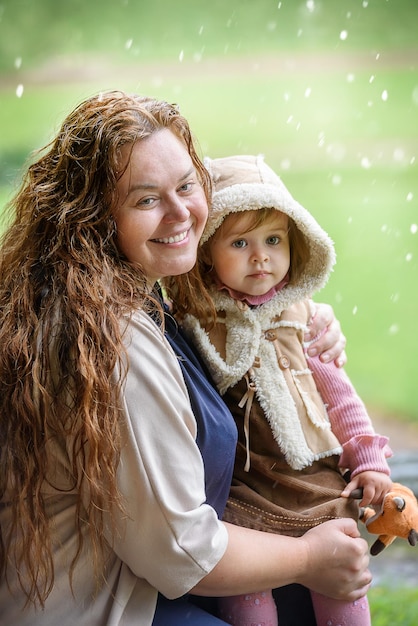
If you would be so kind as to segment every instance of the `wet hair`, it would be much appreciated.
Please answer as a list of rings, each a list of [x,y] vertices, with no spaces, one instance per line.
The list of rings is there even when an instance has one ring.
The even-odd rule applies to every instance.
[[[266,207],[255,210],[240,211],[228,214],[227,219],[229,221],[224,220],[212,236],[199,248],[196,266],[186,274],[180,276],[170,277],[165,281],[167,292],[173,303],[173,312],[181,322],[185,315],[190,314],[198,318],[208,331],[213,327],[216,321],[217,315],[210,293],[210,289],[214,281],[212,261],[210,251],[211,243],[223,235],[224,228],[228,229],[233,222],[234,218],[239,219],[244,215],[247,219],[245,232],[250,232],[267,221],[278,212],[275,208]],[[290,247],[290,275],[289,284],[294,284],[302,274],[309,260],[310,255],[309,246],[304,235],[296,225],[293,219],[288,218],[288,232]]]
[[[196,151],[188,123],[175,106],[160,100],[114,91],[100,94],[84,101],[66,118],[54,140],[35,155],[24,176],[20,189],[7,207],[10,224],[2,238],[0,253],[0,462],[0,506],[8,506],[11,522],[0,529],[0,575],[8,581],[8,567],[13,568],[29,602],[43,606],[54,584],[52,528],[48,519],[44,485],[58,493],[76,489],[78,545],[70,567],[70,582],[86,536],[91,540],[98,581],[107,550],[104,535],[104,514],[125,507],[115,479],[120,455],[119,406],[117,399],[126,371],[126,356],[123,344],[123,318],[139,307],[160,315],[163,311],[147,293],[146,282],[140,267],[132,265],[118,250],[113,212],[118,203],[117,183],[121,176],[121,147],[143,140],[161,129],[169,129],[185,144],[208,199],[210,192],[210,179]],[[67,460],[68,485],[56,484],[54,471],[57,461],[51,453],[51,444],[61,450]],[[112,377],[115,371],[120,371],[119,386]]]

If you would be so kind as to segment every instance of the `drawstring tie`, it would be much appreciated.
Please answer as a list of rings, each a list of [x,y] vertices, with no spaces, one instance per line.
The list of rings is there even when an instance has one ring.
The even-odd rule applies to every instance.
[[[256,384],[253,382],[254,374],[253,366],[254,367],[260,367],[260,358],[256,357],[252,368],[250,368],[244,377],[247,384],[247,389],[245,393],[238,404],[239,408],[243,408],[245,405],[244,424],[244,430],[246,449],[246,460],[244,468],[244,471],[248,472],[250,468],[250,438],[249,434],[250,426],[250,414],[253,401],[256,390]]]

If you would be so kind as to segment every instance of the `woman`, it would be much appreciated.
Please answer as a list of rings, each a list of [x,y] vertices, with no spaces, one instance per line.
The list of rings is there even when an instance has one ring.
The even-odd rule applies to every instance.
[[[151,625],[159,592],[172,599],[191,591],[204,596],[229,595],[297,583],[334,597],[356,600],[367,592],[370,582],[366,542],[359,538],[355,523],[344,519],[310,531],[301,539],[286,538],[236,527],[219,521],[228,494],[236,440],[232,418],[202,372],[200,365],[171,321],[168,332],[174,351],[161,331],[165,322],[160,297],[153,284],[160,278],[189,271],[195,262],[197,245],[206,220],[210,185],[208,175],[195,151],[187,122],[174,106],[155,100],[112,91],[85,101],[66,118],[55,140],[28,170],[21,189],[11,204],[14,215],[2,242],[0,266],[1,338],[1,543],[0,611],[4,623],[102,625],[124,624]],[[205,623],[195,616],[190,623]]]

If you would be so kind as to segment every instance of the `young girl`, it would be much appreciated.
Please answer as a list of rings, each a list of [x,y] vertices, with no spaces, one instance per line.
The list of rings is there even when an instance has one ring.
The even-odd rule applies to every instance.
[[[185,278],[172,279],[169,290],[176,305],[175,313],[189,337],[197,347],[235,418],[239,434],[233,481],[224,519],[242,526],[293,536],[301,536],[309,529],[329,519],[344,517],[358,518],[358,504],[347,496],[356,488],[363,488],[362,505],[380,503],[391,484],[387,459],[391,454],[387,438],[375,433],[365,408],[345,373],[333,365],[325,365],[317,358],[307,359],[303,335],[312,313],[311,295],[325,285],[335,260],[333,245],[329,237],[306,210],[295,201],[281,181],[260,157],[236,156],[206,161],[213,183],[212,210],[202,238],[197,267]],[[254,623],[272,626],[278,624],[277,611],[270,591],[220,599],[221,618],[231,624],[249,626]],[[318,626],[332,623],[361,626],[371,623],[366,599],[350,604],[311,593]]]

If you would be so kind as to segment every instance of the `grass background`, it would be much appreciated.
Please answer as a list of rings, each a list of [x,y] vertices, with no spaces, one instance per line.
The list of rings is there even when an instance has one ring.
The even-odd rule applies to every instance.
[[[269,164],[281,175],[294,196],[310,210],[335,241],[338,261],[330,281],[316,299],[331,302],[348,338],[348,372],[371,411],[398,419],[418,422],[416,337],[418,256],[418,45],[417,41],[418,7],[416,0],[212,0],[146,1],[140,0],[35,0],[0,0],[0,211],[18,184],[20,171],[30,152],[46,143],[53,136],[64,116],[83,98],[104,89],[123,89],[160,97],[179,104],[195,132],[203,153],[214,157],[237,153],[264,153]],[[395,595],[377,588],[370,593],[374,626],[415,624],[418,607],[415,588],[398,589]]]

